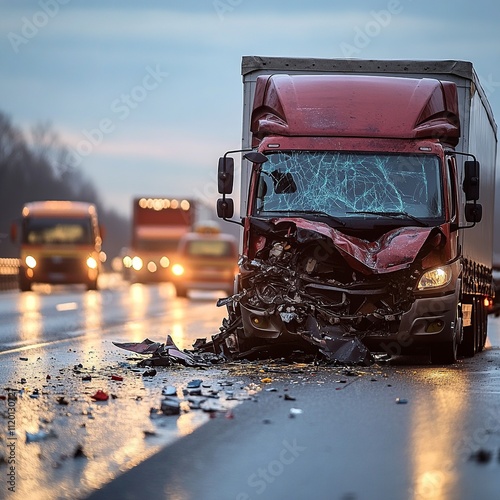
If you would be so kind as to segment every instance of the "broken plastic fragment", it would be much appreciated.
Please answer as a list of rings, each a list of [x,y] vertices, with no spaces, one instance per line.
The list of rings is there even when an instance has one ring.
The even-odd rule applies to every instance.
[[[200,379],[194,379],[189,382],[188,381],[187,387],[188,389],[199,388],[202,382],[202,380]]]
[[[123,377],[116,375],[112,375],[111,378],[111,380],[118,381],[123,381]]]
[[[48,430],[42,429],[41,428],[38,432],[32,433],[26,431],[26,443],[37,442],[50,438],[55,437],[53,438],[57,437],[57,436],[53,429]]]
[[[396,398],[396,404],[407,404],[408,402],[408,400],[403,398]]]
[[[266,378],[261,379],[261,383],[271,383],[272,381],[272,379],[268,377],[264,377]]]
[[[303,413],[303,410],[298,408],[290,408],[289,412],[289,416],[290,418],[294,418],[294,417]]]
[[[93,400],[98,401],[107,401],[109,398],[108,394],[101,390],[97,390],[97,392],[93,395],[91,397]]]

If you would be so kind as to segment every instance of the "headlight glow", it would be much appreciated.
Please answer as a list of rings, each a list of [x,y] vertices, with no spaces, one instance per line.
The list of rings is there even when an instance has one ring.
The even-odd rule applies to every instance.
[[[163,268],[167,268],[170,264],[170,260],[166,256],[162,256],[160,260],[160,264]]]
[[[418,290],[427,290],[433,288],[441,287],[445,286],[449,284],[452,278],[452,270],[450,266],[444,266],[432,269],[425,272],[420,279],[418,285]]]
[[[149,272],[153,273],[157,271],[157,266],[155,262],[151,261],[147,263],[147,268]]]
[[[26,265],[30,268],[35,268],[37,264],[36,260],[33,256],[29,255],[25,258],[25,261]]]
[[[98,264],[97,263],[96,259],[90,256],[91,257],[88,257],[86,262],[87,266],[91,269],[96,269]]]
[[[179,276],[183,275],[185,271],[183,266],[180,264],[174,264],[172,267],[172,273],[177,276]]]
[[[141,270],[143,266],[143,262],[141,258],[137,256],[134,256],[132,260],[132,268],[137,271]]]

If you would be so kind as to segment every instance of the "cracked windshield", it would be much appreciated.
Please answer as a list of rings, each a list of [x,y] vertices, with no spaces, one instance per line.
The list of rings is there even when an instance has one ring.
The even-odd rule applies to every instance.
[[[337,217],[369,212],[394,213],[401,213],[423,218],[436,218],[442,215],[443,208],[438,157],[434,156],[418,154],[396,155],[372,153],[368,154],[359,154],[348,152],[328,152],[295,151],[269,154],[267,163],[263,164],[260,176],[256,210],[259,215],[278,212],[315,213],[322,213]]]

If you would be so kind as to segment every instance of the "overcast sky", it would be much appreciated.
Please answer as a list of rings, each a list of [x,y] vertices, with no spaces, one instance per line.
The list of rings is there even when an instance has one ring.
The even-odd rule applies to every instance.
[[[15,124],[26,130],[36,124],[48,122],[73,149],[80,169],[94,182],[107,206],[128,215],[132,197],[143,194],[216,197],[213,190],[218,155],[240,146],[242,95],[240,67],[242,55],[284,56],[334,58],[347,56],[374,59],[456,59],[473,61],[498,121],[500,117],[500,6],[490,0],[463,1],[415,0],[334,1],[330,0],[143,0],[139,1],[71,0],[0,0],[0,111],[7,113]]]

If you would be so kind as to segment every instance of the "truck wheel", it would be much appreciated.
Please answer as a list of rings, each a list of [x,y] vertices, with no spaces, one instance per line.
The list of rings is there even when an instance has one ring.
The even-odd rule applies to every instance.
[[[95,280],[93,280],[87,283],[87,290],[98,290],[98,288],[97,279]]]
[[[22,292],[32,291],[32,282],[25,278],[21,277],[19,279],[19,290]]]
[[[484,348],[486,341],[487,336],[488,314],[485,306],[483,301],[479,298],[478,307],[480,314],[479,313],[480,320],[480,333],[478,336],[478,341],[476,349],[476,352],[481,352]]]
[[[474,297],[472,304],[471,325],[464,328],[463,340],[459,347],[459,355],[466,357],[473,357],[476,352],[478,331],[479,327],[478,314],[477,302]]]

